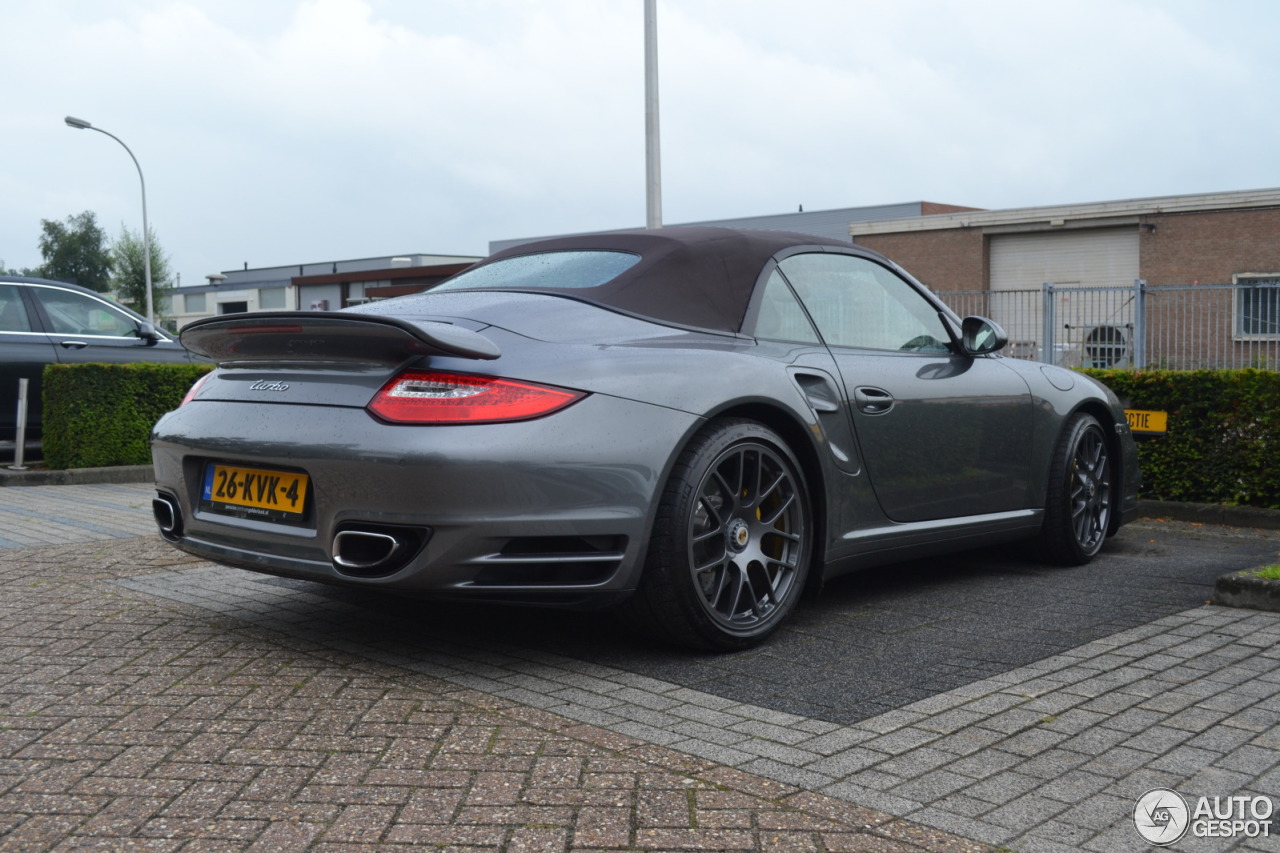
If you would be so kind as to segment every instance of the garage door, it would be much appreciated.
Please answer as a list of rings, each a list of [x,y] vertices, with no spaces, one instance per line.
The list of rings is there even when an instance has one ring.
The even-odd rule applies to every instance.
[[[1082,287],[1130,287],[1139,275],[1139,236],[1137,227],[1048,232],[995,236],[991,238],[991,271],[990,286],[992,290],[1040,289],[1043,283],[1052,282],[1059,286]]]
[[[992,236],[990,244],[990,288],[993,292],[992,317],[1005,326],[1010,336],[1010,354],[1067,365],[1104,366],[1121,365],[1130,358],[1129,345],[1132,334],[1132,285],[1139,276],[1139,232],[1135,226]],[[1046,329],[1042,285],[1051,281],[1058,291],[1053,302],[1054,316]]]

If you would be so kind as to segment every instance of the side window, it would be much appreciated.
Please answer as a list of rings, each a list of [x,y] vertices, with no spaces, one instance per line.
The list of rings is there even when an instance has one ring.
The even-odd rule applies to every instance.
[[[792,285],[817,325],[822,336],[829,345],[887,350],[949,353],[949,335],[934,306],[909,283],[887,268],[865,258],[832,253],[794,255],[781,262],[779,268]]]
[[[55,334],[94,336],[137,337],[138,328],[135,320],[101,301],[83,294],[49,287],[38,287],[33,290],[49,317]]]
[[[31,330],[26,308],[23,302],[18,287],[13,285],[0,284],[0,332],[27,332]]]
[[[755,337],[773,340],[818,344],[820,340],[796,298],[781,275],[775,270],[766,283],[755,330]]]

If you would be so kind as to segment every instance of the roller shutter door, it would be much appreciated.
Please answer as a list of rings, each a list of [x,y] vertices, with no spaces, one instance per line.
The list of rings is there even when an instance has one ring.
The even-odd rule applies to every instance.
[[[1038,290],[1045,281],[1071,287],[1129,287],[1139,275],[1139,233],[1136,227],[1047,232],[992,236],[990,244],[990,289],[995,290]]]
[[[1132,331],[1132,286],[1139,273],[1139,236],[1137,227],[993,235],[990,244],[991,317],[1004,325],[1010,337],[1009,354],[1066,365],[1106,367],[1130,363]],[[1057,290],[1052,327],[1046,330],[1042,284],[1052,282]]]

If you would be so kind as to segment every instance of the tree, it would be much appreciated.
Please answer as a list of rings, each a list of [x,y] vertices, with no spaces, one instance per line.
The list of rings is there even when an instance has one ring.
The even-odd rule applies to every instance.
[[[139,313],[146,314],[146,285],[143,242],[140,234],[122,226],[121,233],[112,246],[111,253],[112,269],[110,283],[120,301],[127,304]],[[173,290],[169,260],[162,250],[156,238],[154,229],[149,229],[149,241],[152,285],[153,305],[157,321],[162,313],[161,309],[165,299]]]
[[[0,258],[0,274],[12,276],[33,277],[39,277],[41,272],[40,269],[23,268],[21,269],[6,268],[4,260]]]
[[[105,233],[97,223],[95,214],[90,210],[68,218],[64,222],[41,220],[42,230],[38,245],[45,261],[39,271],[43,277],[79,284],[100,292],[106,291],[110,285],[111,257]]]

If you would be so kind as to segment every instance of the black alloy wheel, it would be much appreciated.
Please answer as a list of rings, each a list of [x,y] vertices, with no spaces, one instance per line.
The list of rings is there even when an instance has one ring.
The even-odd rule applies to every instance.
[[[1051,471],[1041,541],[1047,560],[1060,565],[1079,565],[1087,562],[1098,553],[1109,534],[1113,510],[1112,462],[1106,435],[1097,419],[1086,413],[1077,413],[1067,422],[1055,453]]]
[[[709,425],[682,454],[662,498],[645,575],[632,609],[641,611],[651,630],[684,645],[721,650],[741,649],[757,644],[775,630],[792,610],[802,591],[809,567],[813,530],[808,493],[799,464],[778,435],[753,421],[727,420]]]

